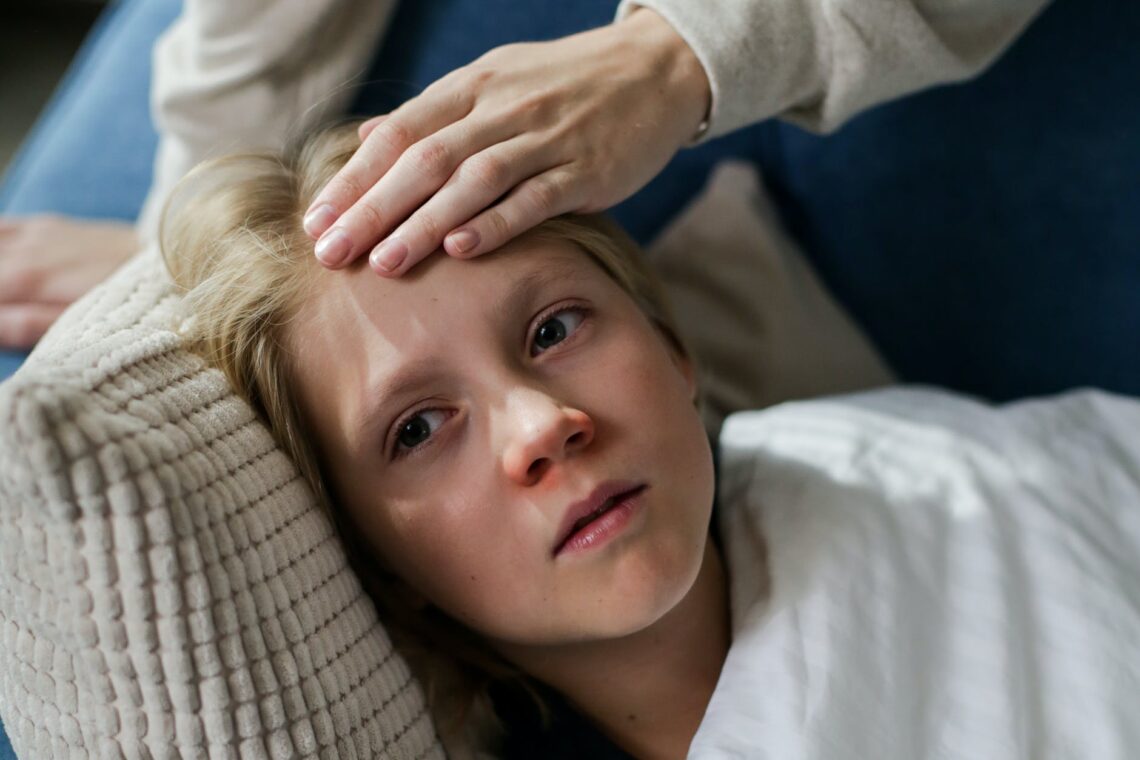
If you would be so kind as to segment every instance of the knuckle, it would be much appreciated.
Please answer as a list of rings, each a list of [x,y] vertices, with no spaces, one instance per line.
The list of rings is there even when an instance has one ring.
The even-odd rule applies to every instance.
[[[28,266],[23,262],[18,261],[5,266],[0,261],[0,300],[9,300],[26,299],[35,297],[42,286],[44,275],[42,271]]]
[[[441,83],[440,87],[432,93],[433,109],[445,112],[465,112],[470,110],[472,99],[471,88],[454,79],[450,79]]]
[[[27,313],[21,312],[15,316],[13,320],[12,331],[13,340],[18,344],[23,345],[31,344],[40,336],[36,334],[35,326],[31,317]]]
[[[486,214],[483,221],[490,234],[482,236],[490,248],[500,245],[511,238],[511,231],[509,223],[503,213],[498,209],[491,209]]]
[[[529,186],[529,193],[532,205],[540,214],[553,215],[557,209],[561,196],[561,184],[555,179],[548,177],[540,177],[533,180]]]
[[[421,242],[432,250],[439,246],[444,236],[444,231],[438,219],[430,214],[421,214],[413,221],[411,226],[413,239]]]
[[[445,178],[451,171],[451,152],[445,144],[438,140],[423,140],[413,148],[411,156],[413,162],[421,172],[429,176],[439,179]]]
[[[350,172],[336,179],[334,184],[330,187],[330,197],[348,200],[347,205],[351,205],[352,199],[358,199],[364,195],[368,188],[368,186],[363,178],[354,172]]]
[[[493,58],[478,61],[467,68],[463,73],[467,86],[476,91],[480,91],[487,87],[496,74],[495,69],[496,63]]]
[[[0,345],[19,347],[30,345],[38,336],[32,335],[32,323],[24,311],[14,310],[0,316]]]
[[[496,195],[502,192],[509,180],[509,167],[506,162],[496,157],[480,155],[469,159],[464,166],[466,174],[472,178],[478,185]]]
[[[374,135],[376,139],[386,150],[389,155],[398,155],[414,144],[415,138],[410,129],[397,118],[389,118],[375,128],[370,138]]]
[[[518,100],[515,105],[515,112],[521,116],[529,116],[538,115],[542,113],[546,106],[546,100],[542,91],[533,92]]]
[[[385,219],[379,210],[371,203],[365,199],[354,208],[354,217],[352,227],[356,230],[361,230],[368,234],[378,235],[385,227]]]

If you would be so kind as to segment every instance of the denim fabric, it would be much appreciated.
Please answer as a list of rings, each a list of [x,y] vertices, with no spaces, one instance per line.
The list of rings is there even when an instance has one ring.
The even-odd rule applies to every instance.
[[[15,351],[0,351],[0,382],[7,378],[17,370],[27,356],[27,352]]]
[[[50,212],[93,218],[135,219],[150,183],[157,138],[149,112],[150,51],[157,36],[172,22],[181,7],[181,0],[125,0],[113,3],[104,11],[73,61],[67,73],[0,184],[0,213],[15,215]],[[9,376],[21,363],[27,352],[0,351],[0,381]]]
[[[180,0],[123,0],[108,7],[79,51],[68,72],[0,186],[0,211],[6,214],[24,214],[48,211],[85,217],[133,220],[137,215],[150,184],[157,138],[149,112],[150,52],[156,37],[167,28],[180,9]]]

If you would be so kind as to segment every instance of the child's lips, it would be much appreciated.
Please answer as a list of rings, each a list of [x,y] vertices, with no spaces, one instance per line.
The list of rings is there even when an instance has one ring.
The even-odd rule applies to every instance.
[[[634,481],[608,481],[595,488],[588,497],[571,505],[565,512],[552,555],[557,556],[568,550],[582,549],[597,543],[625,524],[637,498],[648,486]]]

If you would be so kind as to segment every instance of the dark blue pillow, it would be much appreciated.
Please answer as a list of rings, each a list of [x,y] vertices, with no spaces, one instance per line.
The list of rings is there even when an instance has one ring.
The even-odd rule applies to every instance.
[[[836,134],[821,138],[785,125],[776,125],[762,164],[787,221],[828,284],[862,324],[903,379],[944,385],[1000,400],[1090,384],[1140,395],[1140,44],[1140,4],[1130,0],[1062,0],[1052,5],[993,67],[976,81],[937,89],[878,108],[850,122]]]

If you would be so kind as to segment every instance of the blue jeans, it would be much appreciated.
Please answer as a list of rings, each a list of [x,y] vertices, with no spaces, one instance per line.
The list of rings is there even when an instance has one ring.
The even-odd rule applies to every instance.
[[[50,102],[0,184],[0,213],[16,215],[49,212],[92,218],[135,220],[149,187],[157,139],[149,113],[150,57],[154,40],[173,20],[182,6],[180,0],[125,0],[111,4],[98,20]],[[27,353],[0,350],[0,381],[15,371]]]

